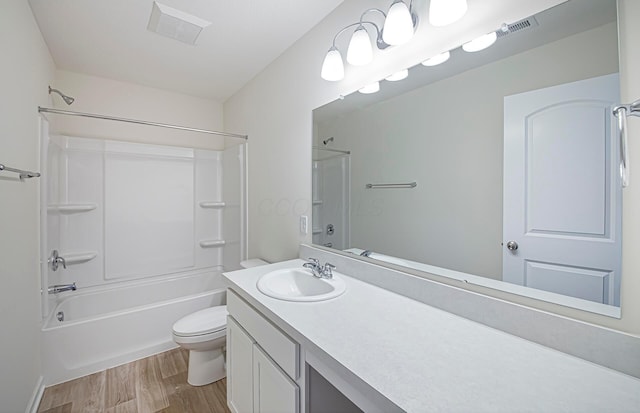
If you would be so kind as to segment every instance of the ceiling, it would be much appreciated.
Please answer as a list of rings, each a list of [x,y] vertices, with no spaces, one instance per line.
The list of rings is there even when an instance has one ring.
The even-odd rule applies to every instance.
[[[174,91],[224,102],[339,5],[344,0],[272,0],[268,1],[248,0],[159,0],[164,4],[213,23],[203,30],[195,45],[188,45],[146,30],[154,0],[29,0],[34,15],[58,69],[82,73]]]

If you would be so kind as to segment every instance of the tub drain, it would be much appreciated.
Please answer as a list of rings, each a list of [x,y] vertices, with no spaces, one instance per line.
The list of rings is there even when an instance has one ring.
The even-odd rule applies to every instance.
[[[63,311],[59,311],[56,315],[57,320],[60,322],[64,321],[64,313]]]

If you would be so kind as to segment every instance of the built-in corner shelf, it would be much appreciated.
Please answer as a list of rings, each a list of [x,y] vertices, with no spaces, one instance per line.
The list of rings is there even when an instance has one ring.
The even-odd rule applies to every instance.
[[[57,212],[67,214],[86,212],[96,209],[98,205],[91,203],[85,204],[56,204],[48,205],[47,210],[50,212]]]
[[[221,247],[225,245],[227,243],[223,240],[201,240],[199,243],[202,248],[210,248]]]
[[[65,254],[61,256],[65,259],[65,263],[70,265],[84,263],[92,260],[97,257],[97,252],[82,252],[78,253]]]
[[[312,205],[322,205],[323,203],[323,201],[321,200],[313,200],[312,203]]]
[[[224,203],[226,202],[216,201],[202,201],[198,204],[203,208],[224,208],[226,204]]]

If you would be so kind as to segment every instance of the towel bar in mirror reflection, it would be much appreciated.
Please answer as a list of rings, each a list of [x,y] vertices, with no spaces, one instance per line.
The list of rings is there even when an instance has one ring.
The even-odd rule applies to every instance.
[[[373,184],[369,183],[364,186],[368,189],[395,189],[414,188],[418,185],[415,181],[410,183],[383,183]]]

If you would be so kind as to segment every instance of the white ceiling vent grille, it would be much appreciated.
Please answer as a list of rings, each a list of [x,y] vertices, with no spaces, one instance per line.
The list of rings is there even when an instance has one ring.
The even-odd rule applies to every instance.
[[[507,36],[507,35],[537,27],[539,24],[533,16],[508,25],[508,31],[498,30],[497,33],[498,38]]]
[[[154,1],[148,26],[148,30],[155,32],[162,35],[188,44],[194,45],[203,28],[212,24],[205,20]]]

